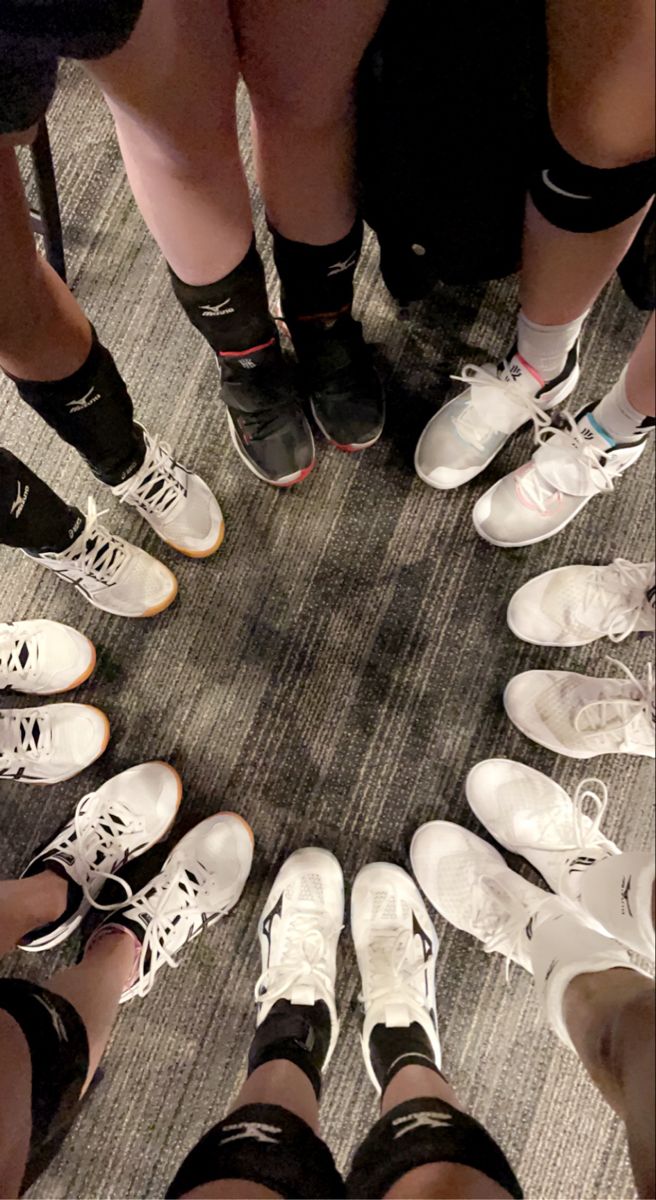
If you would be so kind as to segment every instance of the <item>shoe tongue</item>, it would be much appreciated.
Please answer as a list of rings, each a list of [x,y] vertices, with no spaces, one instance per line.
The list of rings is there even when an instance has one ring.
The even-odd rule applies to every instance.
[[[306,984],[298,983],[291,989],[290,1000],[293,1005],[304,1005],[311,1006],[315,1003],[317,998],[314,986],[311,984]]]
[[[407,1028],[411,1024],[412,1018],[406,1005],[400,1002],[390,1002],[385,1005],[385,1026],[389,1028]]]

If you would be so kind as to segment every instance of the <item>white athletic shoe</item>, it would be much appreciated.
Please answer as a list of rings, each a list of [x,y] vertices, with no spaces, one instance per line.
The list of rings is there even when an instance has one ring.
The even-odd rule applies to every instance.
[[[86,681],[93,672],[96,661],[95,648],[89,639],[73,628],[55,621],[37,619],[0,624],[0,691],[6,690],[36,695],[50,695],[72,690]]]
[[[166,837],[176,818],[182,794],[182,783],[176,771],[166,763],[156,761],[132,767],[110,779],[97,790],[80,800],[71,819],[39,851],[22,874],[21,878],[30,877],[49,869],[69,881],[69,899],[65,912],[55,921],[27,935],[21,943],[21,948],[30,952],[50,949],[64,941],[76,930],[91,907],[103,908],[96,899],[105,883],[111,879],[118,883],[130,898],[132,892],[126,882],[114,874],[129,861],[143,854]]]
[[[202,821],[183,837],[166,859],[160,872],[117,913],[113,913],[96,930],[87,945],[117,929],[128,929],[141,944],[141,952],[133,975],[121,997],[120,1003],[149,994],[159,970],[165,964],[176,968],[175,955],[190,941],[231,911],[240,897],[250,872],[253,854],[253,834],[247,822],[235,813],[221,812]]]
[[[578,785],[573,799],[551,778],[539,771],[513,760],[499,758],[482,761],[472,768],[466,780],[466,795],[473,812],[498,843],[511,852],[525,857],[542,875],[552,890],[573,901],[579,901],[582,874],[597,861],[620,853],[619,848],[601,833],[600,824],[607,805],[608,793],[604,783],[597,779],[585,779]],[[591,802],[595,813],[592,818],[582,810],[586,801]]]
[[[213,554],[221,545],[224,535],[224,521],[218,502],[203,480],[176,461],[169,446],[155,440],[143,429],[146,446],[146,454],[143,464],[129,479],[110,489],[121,501],[137,509],[161,538],[173,548],[190,557],[201,558]]]
[[[414,835],[410,851],[412,869],[419,885],[438,913],[452,925],[480,940],[486,953],[497,952],[531,972],[525,929],[528,921],[550,898],[549,894],[512,871],[495,848],[471,832],[454,823],[437,820],[421,826]]]
[[[537,670],[524,672],[511,679],[504,692],[504,705],[511,720],[528,738],[556,752],[580,759],[589,759],[601,754],[617,753],[655,757],[654,692],[653,670],[649,663],[645,680],[640,682],[620,660],[608,659],[623,671],[626,678],[599,678],[566,671]]]
[[[606,566],[571,565],[546,572],[530,580],[515,592],[508,606],[507,618],[510,629],[518,637],[533,644],[569,647],[585,645],[605,636],[618,643],[636,632],[654,632],[655,623],[650,591],[654,585],[654,562],[635,564],[623,559],[618,559]]]
[[[258,1027],[278,1001],[286,998],[291,1004],[311,1006],[320,1001],[325,1003],[330,1014],[331,1030],[330,1041],[323,1067],[327,1066],[336,1045],[339,1029],[335,998],[336,956],[338,942],[344,919],[344,884],[341,866],[333,854],[319,847],[304,847],[292,853],[280,869],[264,906],[258,929],[262,958],[262,972],[255,988]]]
[[[103,754],[109,741],[110,729],[108,720],[104,713],[94,706],[75,703],[56,703],[43,708],[0,709],[0,778],[36,784],[53,784],[67,780],[81,772]]]
[[[500,480],[479,499],[473,510],[473,522],[479,535],[492,544],[503,547],[514,547],[533,544],[548,539],[564,529],[595,495],[612,492],[616,478],[639,459],[645,448],[647,438],[604,451],[586,437],[593,435],[587,411],[575,421],[569,414],[562,414],[568,426],[565,430],[554,425],[539,430],[537,436],[538,446],[529,462]]]
[[[351,928],[362,984],[362,1000],[365,1014],[362,1032],[362,1045],[367,1072],[378,1093],[380,1089],[372,1064],[370,1042],[374,1026],[382,1024],[390,1028],[408,1027],[415,1022],[424,1030],[433,1048],[436,1064],[440,1066],[441,1052],[438,1032],[435,987],[435,974],[438,946],[438,938],[423,901],[411,877],[399,866],[383,862],[367,864],[358,874],[353,885],[351,903]]]
[[[440,489],[452,489],[468,482],[484,470],[514,433],[531,419],[537,429],[550,424],[547,412],[567,397],[575,388],[579,379],[578,350],[576,345],[570,352],[564,370],[558,378],[545,384],[513,347],[507,358],[497,365],[489,363],[482,367],[467,363],[461,374],[451,377],[468,385],[466,390],[444,405],[426,426],[419,440],[415,455],[415,469],[420,478],[429,486]]]
[[[170,570],[149,554],[106,530],[99,522],[99,515],[94,502],[90,497],[84,531],[68,549],[57,553],[47,552],[37,553],[22,551],[29,557],[73,584],[84,597],[97,608],[115,615],[138,618],[156,615],[172,603],[177,593],[177,580]]]

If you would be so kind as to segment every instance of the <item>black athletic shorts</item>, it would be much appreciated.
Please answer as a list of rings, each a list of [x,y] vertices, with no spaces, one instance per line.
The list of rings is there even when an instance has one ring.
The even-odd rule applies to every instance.
[[[42,118],[53,96],[59,58],[90,59],[104,57],[120,47],[128,40],[140,13],[143,0],[0,0],[0,134],[25,130]]]

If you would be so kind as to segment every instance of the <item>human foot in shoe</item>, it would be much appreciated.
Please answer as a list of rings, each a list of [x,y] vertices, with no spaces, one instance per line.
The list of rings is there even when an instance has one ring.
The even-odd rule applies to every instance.
[[[389,1047],[396,1041],[399,1054],[417,1063],[423,1057],[429,1064],[440,1065],[440,1046],[437,1024],[435,981],[438,938],[421,897],[411,877],[400,867],[387,863],[370,863],[361,870],[354,881],[351,904],[351,927],[362,984],[363,1019],[362,1046],[368,1075],[378,1091],[383,1090],[390,1077],[390,1068],[396,1065],[396,1055],[389,1061]]]
[[[364,341],[361,325],[348,313],[329,321],[320,319],[287,321],[301,370],[304,390],[309,397],[314,418],[323,435],[337,448],[347,452],[356,452],[371,447],[381,437],[385,416],[385,404],[382,385],[373,363],[370,347]]]
[[[315,465],[315,451],[313,435],[296,393],[290,367],[285,363],[277,338],[261,346],[238,352],[222,352],[219,357],[223,401],[226,405],[231,440],[238,454],[250,471],[263,481],[278,487],[288,487],[305,479]]]
[[[580,901],[582,876],[594,863],[621,852],[601,831],[600,825],[607,803],[608,795],[606,785],[598,779],[582,779],[572,799],[565,790],[550,777],[524,764],[507,759],[497,758],[483,761],[472,768],[466,779],[466,795],[473,812],[498,843],[511,852],[525,857],[542,875],[552,890],[575,902]],[[583,810],[586,801],[592,805],[594,816],[589,816]]]
[[[326,1068],[336,1045],[339,1029],[335,1000],[336,955],[338,942],[344,919],[344,885],[342,871],[337,859],[327,850],[317,847],[305,847],[292,853],[280,869],[264,906],[258,929],[262,959],[262,972],[255,988],[258,1030],[269,1017],[279,1017],[281,1021],[297,1021],[302,1025],[310,1025],[320,1042],[319,1072]]]
[[[652,666],[648,665],[646,677],[642,682],[619,660],[608,659],[624,672],[625,678],[602,678],[564,671],[537,670],[524,672],[511,679],[504,692],[504,704],[511,721],[528,737],[547,748],[574,758],[585,759],[608,753],[655,756],[654,683]]]
[[[556,378],[546,383],[513,347],[505,360],[496,365],[491,363],[481,367],[468,363],[454,379],[466,384],[466,389],[442,407],[429,422],[420,437],[415,454],[415,469],[422,481],[436,489],[451,489],[465,484],[484,470],[514,433],[531,419],[538,428],[549,424],[548,411],[567,397],[575,388],[579,378],[578,349],[576,345],[569,353],[563,372]]]
[[[134,973],[121,998],[121,1003],[149,993],[161,966],[177,966],[175,955],[190,941],[229,912],[238,901],[250,872],[253,852],[253,834],[246,822],[238,814],[223,812],[205,819],[186,834],[167,857],[160,872],[119,911],[111,914],[92,935],[90,941],[113,934],[117,929],[127,929],[142,945]]]
[[[124,503],[136,508],[165,542],[188,557],[203,558],[212,555],[221,545],[225,533],[223,516],[217,500],[201,478],[184,467],[175,459],[169,446],[153,439],[144,428],[145,458],[138,470],[124,482],[112,488],[113,493]]]
[[[637,632],[655,632],[653,600],[654,578],[654,563],[634,563],[618,558],[613,563],[603,566],[574,565],[557,568],[533,578],[516,591],[509,603],[507,617],[509,628],[522,640],[538,645],[577,646],[588,644],[606,636],[616,643]]]
[[[95,648],[88,638],[68,625],[49,620],[28,620],[0,624],[0,689],[34,695],[50,695],[72,690],[86,681],[94,670],[96,659]]]
[[[182,794],[182,783],[176,771],[166,763],[156,761],[132,767],[108,780],[95,792],[83,797],[76,807],[73,817],[40,849],[20,877],[30,877],[44,871],[53,872],[68,882],[68,900],[65,910],[57,920],[32,932],[22,940],[21,947],[29,952],[50,949],[67,939],[77,928],[91,907],[102,907],[95,902],[103,886],[110,879],[120,883],[129,897],[130,889],[115,873],[128,862],[143,854],[166,837],[176,818]]]
[[[0,778],[36,784],[53,784],[67,780],[84,770],[103,754],[109,741],[110,729],[107,717],[97,707],[76,703],[57,703],[42,708],[0,709]]]
[[[473,523],[479,535],[492,544],[503,547],[515,547],[533,544],[552,537],[566,527],[595,495],[613,492],[616,479],[639,459],[645,448],[648,436],[604,451],[595,443],[588,408],[575,418],[563,413],[564,428],[554,422],[538,431],[537,448],[529,462],[499,481],[480,498],[473,510]]]
[[[154,616],[169,606],[177,596],[177,579],[167,567],[141,549],[108,531],[99,522],[99,516],[94,501],[90,498],[84,530],[71,546],[60,552],[24,552],[27,556],[71,583],[94,606],[115,615],[137,618]]]

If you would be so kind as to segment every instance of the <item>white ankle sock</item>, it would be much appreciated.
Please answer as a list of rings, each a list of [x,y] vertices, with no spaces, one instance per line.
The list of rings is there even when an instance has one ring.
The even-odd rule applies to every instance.
[[[609,857],[591,866],[580,875],[581,890],[580,902],[584,909],[618,941],[643,956],[654,959],[654,929],[652,917],[652,894],[655,877],[655,866],[653,854],[639,852],[629,852]]]
[[[611,937],[607,937],[588,925],[584,914],[579,914],[568,904],[554,897],[544,904],[527,927],[527,945],[535,979],[537,993],[545,1018],[564,1043],[574,1049],[563,1015],[563,1004],[565,992],[571,981],[580,974],[600,972],[620,967],[635,969],[627,950]]]
[[[594,420],[601,428],[602,434],[607,432],[612,443],[636,440],[645,435],[649,428],[654,428],[654,421],[636,410],[631,403],[626,392],[626,380],[628,367],[625,367],[616,383],[591,412]]]
[[[587,311],[573,321],[560,325],[542,325],[529,320],[521,310],[518,317],[517,334],[518,353],[535,369],[545,382],[555,379],[564,369],[569,352],[576,343],[587,315]]]

